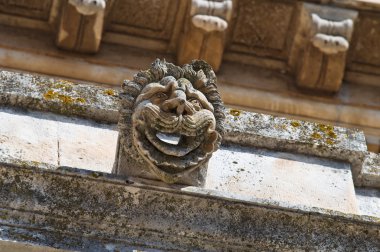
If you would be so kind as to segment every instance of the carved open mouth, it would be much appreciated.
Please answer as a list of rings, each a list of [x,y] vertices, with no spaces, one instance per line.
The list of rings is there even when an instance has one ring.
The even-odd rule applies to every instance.
[[[181,135],[179,134],[174,134],[158,132],[156,135],[157,138],[163,142],[169,144],[174,145],[178,145],[179,142],[181,138]]]
[[[214,132],[215,119],[211,111],[203,110],[192,115],[183,115],[177,116],[176,114],[163,112],[160,108],[154,105],[145,105],[144,109],[134,114],[134,119],[133,135],[134,143],[138,150],[149,163],[157,169],[170,174],[176,174],[196,167],[206,160],[210,152],[205,147],[212,145],[214,140],[209,140],[210,135]]]
[[[168,133],[156,130],[157,129],[147,129],[145,132],[146,137],[153,146],[164,154],[176,157],[182,157],[188,154],[195,149],[199,147],[204,139],[204,135],[194,136],[190,136],[176,132],[174,133]]]

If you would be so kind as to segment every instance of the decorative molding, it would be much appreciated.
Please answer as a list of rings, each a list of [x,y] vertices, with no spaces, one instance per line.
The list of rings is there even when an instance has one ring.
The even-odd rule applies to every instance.
[[[354,26],[354,21],[357,15],[356,11],[338,9],[325,6],[318,6],[310,4],[304,4],[299,17],[299,26],[293,42],[289,63],[296,77],[296,82],[299,87],[303,88],[332,93],[339,91],[343,79],[346,63],[347,52],[349,48]]]
[[[12,15],[19,17],[32,18],[30,19],[48,21],[49,15],[53,0],[0,0],[0,12],[5,14]]]
[[[104,18],[106,4],[105,0],[101,0],[91,1],[69,0],[64,4],[63,8],[56,42],[57,46],[63,49],[89,53],[96,53],[99,49],[102,37]]]
[[[206,61],[217,71],[221,65],[225,44],[225,37],[227,28],[232,15],[232,0],[225,0],[220,2],[201,0],[192,0],[190,10],[190,22],[186,23],[179,46],[177,56],[177,62],[182,65],[188,63],[193,59],[202,59]]]

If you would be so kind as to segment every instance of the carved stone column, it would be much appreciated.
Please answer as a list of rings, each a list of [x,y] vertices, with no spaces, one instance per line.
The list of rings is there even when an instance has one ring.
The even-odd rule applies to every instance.
[[[194,61],[182,68],[156,59],[149,70],[139,72],[132,81],[126,81],[123,86],[123,91],[120,95],[121,100],[118,148],[113,172],[117,174],[163,181],[167,183],[175,183],[200,186],[204,183],[207,170],[208,162],[213,152],[219,148],[224,131],[224,108],[216,87],[216,77],[210,66],[203,61]]]
[[[290,66],[292,67],[296,77],[296,82],[299,87],[320,91],[331,92],[331,93],[339,91],[342,83],[346,62],[347,52],[349,48],[354,26],[354,21],[357,15],[356,11],[338,9],[324,6],[316,6],[309,4],[304,4],[304,8],[301,12],[299,26],[295,38],[290,58]]]
[[[93,53],[98,52],[102,36],[104,17],[106,2],[105,0],[68,0],[63,7],[56,42],[57,46],[63,49],[71,50],[80,52]]]
[[[189,62],[194,59],[202,59],[208,62],[213,67],[216,72],[219,69],[222,59],[225,43],[226,30],[232,15],[232,0],[217,1],[197,0],[192,0],[191,5],[189,21],[185,26],[181,39],[177,55],[177,62],[181,65]]]

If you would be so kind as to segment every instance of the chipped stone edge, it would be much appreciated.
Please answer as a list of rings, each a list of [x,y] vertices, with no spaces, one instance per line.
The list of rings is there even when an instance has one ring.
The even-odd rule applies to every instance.
[[[363,167],[360,174],[363,180],[363,185],[370,187],[380,188],[380,154],[370,153],[366,156],[366,157],[364,161]]]
[[[269,149],[292,152],[348,162],[352,165],[353,178],[356,186],[380,187],[379,179],[380,175],[376,174],[366,174],[363,164],[370,154],[367,150],[364,134],[362,131],[296,120],[290,120],[285,118],[243,111],[235,109],[226,109],[226,131],[223,144],[236,144]],[[0,105],[18,107],[27,109],[44,111],[71,116],[76,116],[107,123],[117,123],[119,118],[118,91],[113,89],[102,88],[90,85],[74,83],[66,80],[52,78],[29,74],[7,71],[0,71]]]
[[[134,248],[143,248],[185,251],[220,251],[229,249],[235,251],[254,249],[268,250],[277,249],[333,250],[345,251],[359,246],[366,251],[376,251],[380,246],[380,218],[356,215],[321,209],[297,209],[279,205],[272,202],[249,202],[212,191],[191,187],[182,188],[178,186],[164,187],[144,184],[144,180],[117,176],[110,174],[77,169],[64,168],[48,169],[43,165],[30,167],[24,164],[19,165],[13,160],[2,159],[0,166],[1,189],[0,194],[0,236],[6,239],[66,249],[93,251],[102,250],[111,245],[117,249]]]

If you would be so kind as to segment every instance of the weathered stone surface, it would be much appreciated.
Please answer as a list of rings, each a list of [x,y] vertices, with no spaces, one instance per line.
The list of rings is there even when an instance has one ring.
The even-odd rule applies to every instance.
[[[123,85],[123,90],[120,94],[120,111],[118,147],[114,170],[116,174],[162,180],[167,183],[177,183],[191,185],[203,185],[208,163],[213,152],[219,148],[224,132],[224,107],[217,89],[216,77],[210,65],[203,61],[195,60],[190,64],[180,67],[157,59],[148,70],[138,72],[132,81],[126,81]]]
[[[55,249],[50,247],[44,246],[40,246],[33,244],[18,242],[12,241],[8,241],[0,240],[0,252],[11,252],[9,251],[16,252],[69,252],[66,250]]]
[[[226,33],[227,27],[232,15],[232,0],[215,1],[193,0],[190,7],[189,20],[186,21],[183,33],[180,40],[177,55],[177,63],[181,65],[190,63],[194,59],[201,59],[207,61],[212,66],[215,71],[219,70],[222,60],[224,50]]]
[[[290,205],[302,205],[308,207],[315,207],[334,210],[349,213],[358,213],[355,191],[349,164],[340,162],[296,154],[252,148],[243,148],[236,146],[223,147],[214,154],[210,161],[205,187],[207,189],[233,194],[246,199],[270,199],[277,202],[285,202]]]
[[[370,153],[366,156],[360,175],[362,177],[363,183],[364,186],[380,188],[380,154]]]
[[[0,145],[0,158],[5,158],[10,157],[25,163],[36,166],[51,167],[56,167],[60,166],[87,169],[94,171],[111,172],[115,157],[117,138],[117,134],[116,125],[106,125],[80,119],[54,115],[49,113],[22,111],[0,108]]]
[[[353,24],[358,14],[356,11],[341,9],[305,3],[300,11],[299,20],[299,24],[296,30],[296,34],[292,45],[291,54],[289,60],[289,64],[296,76],[296,82],[299,87],[314,90],[329,92],[336,92],[340,89],[345,71],[347,50],[350,44],[353,31]]]
[[[106,4],[104,0],[95,0],[89,1],[90,0],[83,1],[71,0],[64,4],[60,20],[56,43],[58,47],[68,50],[90,53],[96,53],[99,49],[102,38],[105,10]]]
[[[31,167],[13,167],[1,165],[0,171],[1,177],[0,206],[1,236],[6,239],[29,242],[64,249],[71,249],[85,251],[96,251],[110,248],[122,250],[128,248],[153,249],[187,251],[212,251],[231,250],[235,251],[266,250],[319,250],[335,248],[339,251],[346,251],[354,247],[367,251],[377,251],[379,247],[379,219],[345,214],[317,209],[310,211],[284,208],[272,205],[270,199],[265,203],[256,203],[228,199],[228,196],[214,196],[212,191],[183,191],[174,187],[166,189],[143,185],[137,180],[127,180],[109,177],[105,174],[75,170],[60,170],[54,171],[35,169]]]
[[[295,4],[291,2],[275,1],[262,1],[242,0],[238,2],[237,11],[239,14],[237,17],[233,32],[231,45],[228,49],[233,51],[257,54],[263,56],[271,56],[275,58],[283,58],[287,55],[284,54],[287,44],[287,34],[291,28],[291,23],[293,16],[295,13]]]
[[[97,13],[105,10],[106,6],[106,0],[68,0],[68,3],[74,6],[79,13],[86,16],[89,15],[93,15]]]
[[[8,14],[18,15],[31,18],[36,19],[48,20],[50,12],[50,10],[53,0],[0,0],[0,12]]]
[[[274,150],[286,151],[347,161],[352,164],[352,173],[357,186],[362,184],[361,177],[359,176],[364,158],[367,154],[364,134],[360,131],[334,127],[324,124],[311,123],[254,113],[250,113],[238,110],[230,109],[227,112],[227,130],[225,141],[261,148],[262,147]],[[86,85],[81,85],[66,81],[5,71],[0,71],[0,104],[45,111],[68,115],[72,115],[105,122],[116,123],[118,119],[117,90],[107,89]]]
[[[162,0],[143,0],[139,1],[129,0],[125,0],[121,1],[115,1],[114,7],[112,9],[110,15],[110,24],[107,30],[119,33],[124,33],[163,40],[170,40],[175,24],[176,17],[175,13],[180,9],[184,7],[184,2],[173,0],[166,1]]]
[[[362,215],[373,216],[380,218],[380,189],[362,188],[356,188],[355,190],[360,214]]]
[[[0,71],[0,105],[13,106],[37,110],[47,111],[71,116],[72,115],[78,116],[105,122],[117,122],[118,118],[117,100],[118,90],[102,88],[86,85],[77,84],[66,80],[56,79],[34,75],[4,71]]]
[[[360,63],[380,66],[380,45],[378,42],[380,39],[380,33],[379,35],[380,27],[380,19],[378,15],[374,14],[368,14],[365,16],[361,16],[360,21],[357,28],[358,30],[357,41],[355,45],[354,52],[353,61]]]
[[[106,125],[96,124],[92,122],[87,122],[83,120],[64,118],[59,118],[58,124],[59,162],[59,166],[70,167],[84,169],[90,169],[94,171],[111,172],[115,159],[115,154],[117,142],[117,134],[116,125]]]
[[[44,163],[52,165],[58,165],[58,157],[57,126],[56,122],[43,118],[31,117],[27,115],[19,114],[15,114],[12,110],[0,109],[0,150],[1,156],[10,157],[30,162],[40,163]]]
[[[336,210],[347,213],[357,213],[354,188],[349,164],[291,153],[287,153],[232,145],[227,145],[215,153],[210,161],[204,189],[217,191],[223,194],[229,193],[231,198],[252,201],[259,199],[270,199],[276,202],[280,202],[285,207],[293,206],[316,207]],[[118,134],[115,125],[104,125],[75,118],[71,118],[38,112],[26,112],[8,109],[2,121],[7,122],[7,128],[35,128],[39,126],[34,121],[46,121],[45,126],[50,125],[49,130],[38,132],[42,139],[50,139],[55,145],[53,156],[57,161],[49,165],[43,160],[37,161],[45,150],[33,145],[33,148],[25,148],[19,141],[8,143],[12,148],[4,149],[0,143],[3,158],[10,157],[18,158],[14,163],[34,164],[41,168],[58,169],[54,167],[66,167],[84,169],[99,172],[111,173],[116,151],[116,145]],[[12,117],[23,117],[23,121],[13,121]],[[55,133],[54,137],[49,135],[50,131]],[[22,157],[17,153],[23,153]]]
[[[348,129],[329,125],[298,121],[267,115],[246,112],[238,110],[231,109],[227,111],[226,134],[223,141],[256,147],[262,147],[270,149],[280,150],[311,155],[316,156],[330,158],[337,160],[348,161],[352,166],[352,172],[356,183],[362,183],[358,179],[367,150],[366,148],[364,135],[361,131]]]
[[[337,221],[337,219],[333,217],[327,218],[316,215],[310,215],[309,223],[310,227],[310,234],[312,238],[309,244],[311,250],[320,251],[369,251],[374,252],[380,250],[380,239],[378,222],[370,227],[366,226],[361,223],[354,224],[347,222],[343,222]],[[352,219],[356,219],[354,215]]]
[[[248,182],[249,171],[260,171],[263,175],[262,187],[267,186],[266,181],[270,179],[269,165],[274,169],[272,152],[249,148],[253,147],[294,152],[290,154],[277,153],[277,161],[287,163],[284,169],[292,167],[292,171],[304,171],[303,181],[299,181],[299,185],[318,169],[326,173],[324,182],[336,183],[338,189],[349,189],[352,184],[334,180],[338,174],[343,179],[349,178],[349,173],[343,164],[310,157],[303,159],[298,153],[347,161],[352,163],[367,155],[363,134],[358,131],[311,123],[228,109],[226,144],[222,151],[231,150],[232,144],[247,145],[248,148],[239,148],[224,165],[230,165],[232,178],[226,178],[225,183],[213,188],[204,188],[169,186],[137,178],[123,177],[102,173],[92,167],[86,167],[90,170],[73,169],[4,156],[0,156],[0,236],[4,239],[19,241],[65,249],[86,251],[149,249],[188,251],[216,251],[231,250],[235,251],[268,250],[330,250],[345,251],[356,248],[366,251],[376,251],[380,248],[379,219],[356,215],[348,215],[330,210],[327,201],[322,201],[321,205],[295,205],[296,198],[292,203],[290,195],[282,195],[288,202],[280,201],[276,191],[284,187],[284,192],[290,188],[284,185],[274,190],[268,186],[268,193],[274,192],[273,199],[257,198],[268,194],[255,191],[249,193],[251,182],[261,178],[257,174]],[[116,109],[116,100],[111,94],[115,91],[80,85],[82,91],[95,96],[92,113],[86,116],[86,110],[65,111],[65,95],[77,98],[76,85],[72,85],[73,91],[51,86],[57,81],[50,80],[45,88],[37,89],[34,84],[39,78],[21,74],[7,75],[0,75],[11,82],[1,82],[0,89],[7,92],[1,94],[1,104],[43,110],[113,122],[113,118],[103,115]],[[82,124],[81,133],[72,134],[68,131],[64,134],[75,136],[74,143],[82,136],[89,137],[92,126],[73,118],[72,122]],[[309,190],[315,185],[313,180],[303,192],[316,196],[324,191]],[[240,188],[231,186],[235,176],[242,183]],[[45,105],[53,100],[60,108],[51,108]],[[359,203],[361,214],[374,214],[364,210],[364,204]],[[336,195],[337,204],[344,210],[344,195],[339,202]],[[48,89],[54,89],[47,95],[53,99],[42,98]],[[248,157],[237,160],[238,164],[233,163],[234,157]],[[98,146],[110,146],[105,142],[99,141]],[[93,138],[101,136],[96,128]],[[309,161],[308,167],[297,162]],[[78,130],[79,126],[69,125],[71,129]],[[239,165],[245,165],[248,169],[243,171]],[[254,165],[248,163],[254,159],[258,162]],[[31,104],[31,97],[38,101]],[[359,196],[357,202],[365,202]],[[6,83],[16,84],[9,88]],[[67,124],[59,120],[58,125]],[[215,168],[217,177],[220,171]],[[29,121],[20,126],[29,125]]]

